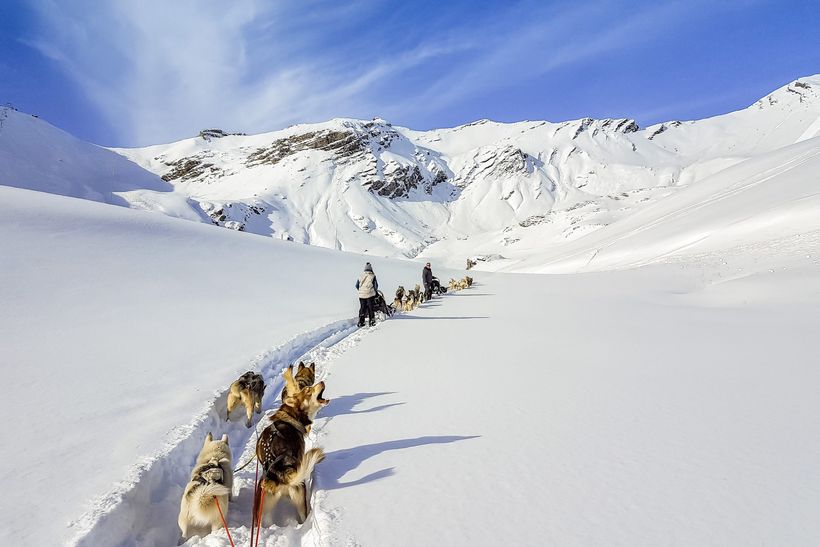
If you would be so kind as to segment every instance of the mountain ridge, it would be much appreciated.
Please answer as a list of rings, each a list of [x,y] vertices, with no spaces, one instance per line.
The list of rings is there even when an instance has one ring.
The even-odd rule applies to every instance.
[[[231,134],[212,128],[182,141],[140,148],[109,149],[152,174],[132,174],[142,182],[114,187],[98,172],[90,185],[106,186],[105,191],[72,191],[75,195],[296,242],[377,255],[408,258],[423,256],[457,266],[466,260],[519,256],[565,244],[618,222],[646,206],[732,166],[820,134],[820,75],[795,79],[743,109],[703,120],[662,122],[641,129],[632,118],[581,119],[562,122],[528,121],[509,123],[480,120],[452,128],[421,131],[395,126],[383,119],[362,120],[342,118],[253,135]],[[41,143],[27,141],[26,157],[34,157],[47,138]],[[26,185],[11,174],[0,180],[2,184]],[[48,157],[47,165],[65,162],[65,158]],[[0,135],[0,153],[10,148]],[[35,188],[65,194],[59,187]],[[68,178],[82,178],[78,172]]]

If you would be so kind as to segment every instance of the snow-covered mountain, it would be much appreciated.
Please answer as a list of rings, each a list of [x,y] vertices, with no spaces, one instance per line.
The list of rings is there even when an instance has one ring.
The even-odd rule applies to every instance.
[[[396,257],[428,257],[452,266],[462,266],[468,256],[498,261],[481,267],[508,268],[537,253],[546,259],[639,210],[737,164],[820,135],[820,75],[795,80],[740,111],[700,121],[662,123],[641,129],[630,119],[583,119],[560,123],[540,121],[504,124],[485,120],[450,129],[414,131],[380,120],[339,119],[250,136],[209,129],[196,137],[169,144],[116,151],[154,175],[142,171],[106,150],[84,143],[35,119],[7,109],[0,135],[0,160],[11,160],[0,174],[0,183],[116,203],[282,239],[342,250]]]
[[[820,327],[820,77],[800,79],[741,111],[703,121],[661,124],[641,130],[628,119],[476,124],[425,133],[391,126],[383,121],[338,120],[251,137],[211,130],[181,143],[117,152],[84,143],[34,117],[0,109],[0,343],[11,442],[3,443],[5,467],[0,544],[145,547],[173,545],[178,541],[177,510],[204,436],[228,434],[235,466],[250,461],[266,419],[258,415],[255,430],[225,417],[227,388],[246,369],[266,376],[265,412],[276,409],[283,367],[300,360],[313,361],[332,401],[314,423],[307,442],[327,451],[312,480],[311,518],[298,527],[285,512],[260,528],[261,545],[616,545],[819,545],[820,434],[816,332]],[[385,293],[420,280],[420,264],[288,243],[275,238],[397,256],[427,255],[458,265],[470,254],[505,255],[479,267],[527,272],[596,272],[549,276],[478,272],[472,289],[445,295],[368,329],[356,329],[355,276],[371,259]],[[186,546],[248,545],[255,473],[253,464],[237,472],[225,530],[189,539]],[[207,223],[273,236],[253,237]],[[443,279],[462,272],[440,270]]]
[[[740,111],[701,121],[664,123],[641,129],[630,119],[584,119],[561,123],[527,122],[504,124],[485,120],[451,129],[414,131],[377,119],[370,121],[339,119],[254,136],[228,135],[218,131],[204,132],[198,137],[166,145],[118,151],[174,185],[174,190],[190,198],[219,225],[325,247],[392,256],[427,256],[462,266],[466,257],[475,255],[517,257],[596,231],[642,207],[739,162],[820,134],[820,76],[796,80]]]

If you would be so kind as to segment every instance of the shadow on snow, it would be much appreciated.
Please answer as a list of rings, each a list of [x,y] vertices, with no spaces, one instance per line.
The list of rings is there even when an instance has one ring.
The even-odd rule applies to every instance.
[[[356,469],[366,460],[388,451],[399,450],[427,445],[446,444],[479,437],[478,435],[466,436],[451,435],[447,436],[428,436],[375,443],[331,452],[327,454],[321,475],[317,476],[317,482],[322,490],[332,490],[361,485],[394,475],[395,468],[385,468],[349,482],[341,482],[342,477]]]
[[[397,393],[387,391],[385,392],[380,392],[360,393],[333,398],[330,405],[327,407],[327,411],[322,411],[322,417],[332,417],[351,414],[362,414],[380,411],[390,407],[406,404],[403,402],[389,403],[365,409],[355,410],[355,407],[367,399],[384,395],[389,395]]]

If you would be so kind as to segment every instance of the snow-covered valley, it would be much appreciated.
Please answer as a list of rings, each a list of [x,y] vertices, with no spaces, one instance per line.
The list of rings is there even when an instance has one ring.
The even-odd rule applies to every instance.
[[[168,145],[113,151],[84,143],[36,118],[6,109],[0,131],[0,253],[6,260],[0,285],[0,346],[3,350],[3,394],[10,405],[11,441],[3,444],[6,525],[0,527],[0,543],[18,545],[175,546],[180,497],[206,432],[228,433],[235,467],[249,460],[256,443],[254,430],[224,418],[226,389],[245,370],[259,370],[266,378],[265,412],[276,409],[283,367],[301,359],[315,361],[332,403],[320,413],[307,442],[328,452],[315,473],[312,515],[299,527],[286,510],[262,530],[260,545],[722,545],[815,545],[820,541],[819,412],[816,332],[820,326],[820,78],[799,79],[744,110],[706,120],[635,128],[628,119],[478,124],[420,133],[376,121],[339,120],[254,136],[210,134]],[[420,282],[422,263],[431,259],[440,278],[460,277],[466,257],[496,257],[476,265],[474,287],[435,299],[369,328],[357,329],[355,280],[366,260],[372,262],[385,294]],[[238,473],[227,517],[236,545],[248,543],[254,472],[252,465]],[[229,546],[224,530],[186,545]]]
[[[415,131],[380,120],[339,119],[250,136],[211,129],[184,141],[135,149],[114,149],[144,169],[98,147],[84,143],[40,121],[7,108],[0,136],[0,159],[6,167],[0,174],[2,184],[114,203],[290,241],[383,257],[428,258],[451,267],[464,267],[467,258],[479,258],[478,269],[517,271],[531,268],[534,253],[542,263],[614,232],[628,219],[677,193],[708,199],[722,193],[727,170],[757,160],[751,169],[765,170],[766,158],[796,144],[811,147],[820,131],[820,75],[791,81],[745,109],[705,120],[666,122],[641,129],[631,119],[583,119],[559,123],[540,121],[505,124],[484,120],[451,129]]]

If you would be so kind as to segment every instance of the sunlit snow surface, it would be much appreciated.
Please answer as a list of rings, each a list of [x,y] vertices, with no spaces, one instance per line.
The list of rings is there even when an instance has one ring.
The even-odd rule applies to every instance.
[[[300,358],[314,360],[332,401],[316,422],[308,443],[325,447],[327,459],[316,467],[312,517],[298,527],[285,507],[262,533],[263,545],[816,545],[820,540],[820,432],[816,333],[820,324],[820,253],[818,104],[781,89],[743,112],[669,128],[648,141],[648,131],[620,134],[582,148],[590,153],[642,139],[658,158],[664,149],[679,162],[679,184],[615,215],[556,190],[543,218],[599,213],[614,216],[576,237],[558,239],[547,221],[518,224],[518,210],[500,215],[493,185],[525,187],[532,179],[507,182],[477,177],[453,199],[379,198],[352,182],[337,194],[337,171],[312,174],[316,189],[285,194],[280,216],[259,222],[285,229],[295,243],[211,226],[199,193],[162,180],[109,151],[83,143],[21,113],[7,112],[0,133],[0,343],[9,425],[3,449],[2,545],[174,546],[179,498],[205,433],[229,433],[235,464],[247,462],[255,442],[254,431],[223,419],[225,389],[245,369],[261,370],[269,382],[264,408],[275,409],[281,368]],[[441,270],[439,257],[459,266],[469,254],[501,254],[505,257],[478,267],[526,273],[474,271],[476,285],[360,331],[353,323],[357,305],[353,284],[366,259],[372,262],[385,293],[420,282],[421,262],[381,258],[404,255],[415,237],[437,241],[423,251],[444,280],[464,273]],[[400,130],[407,143],[434,149],[455,177],[457,163],[520,130],[517,126],[486,123],[429,133]],[[248,542],[253,465],[238,473],[228,519],[237,544]],[[213,203],[253,189],[253,177],[213,182]],[[369,252],[368,257],[300,244],[300,233],[325,246]],[[223,531],[188,545],[228,546]],[[348,240],[338,216],[342,212],[359,231]]]

